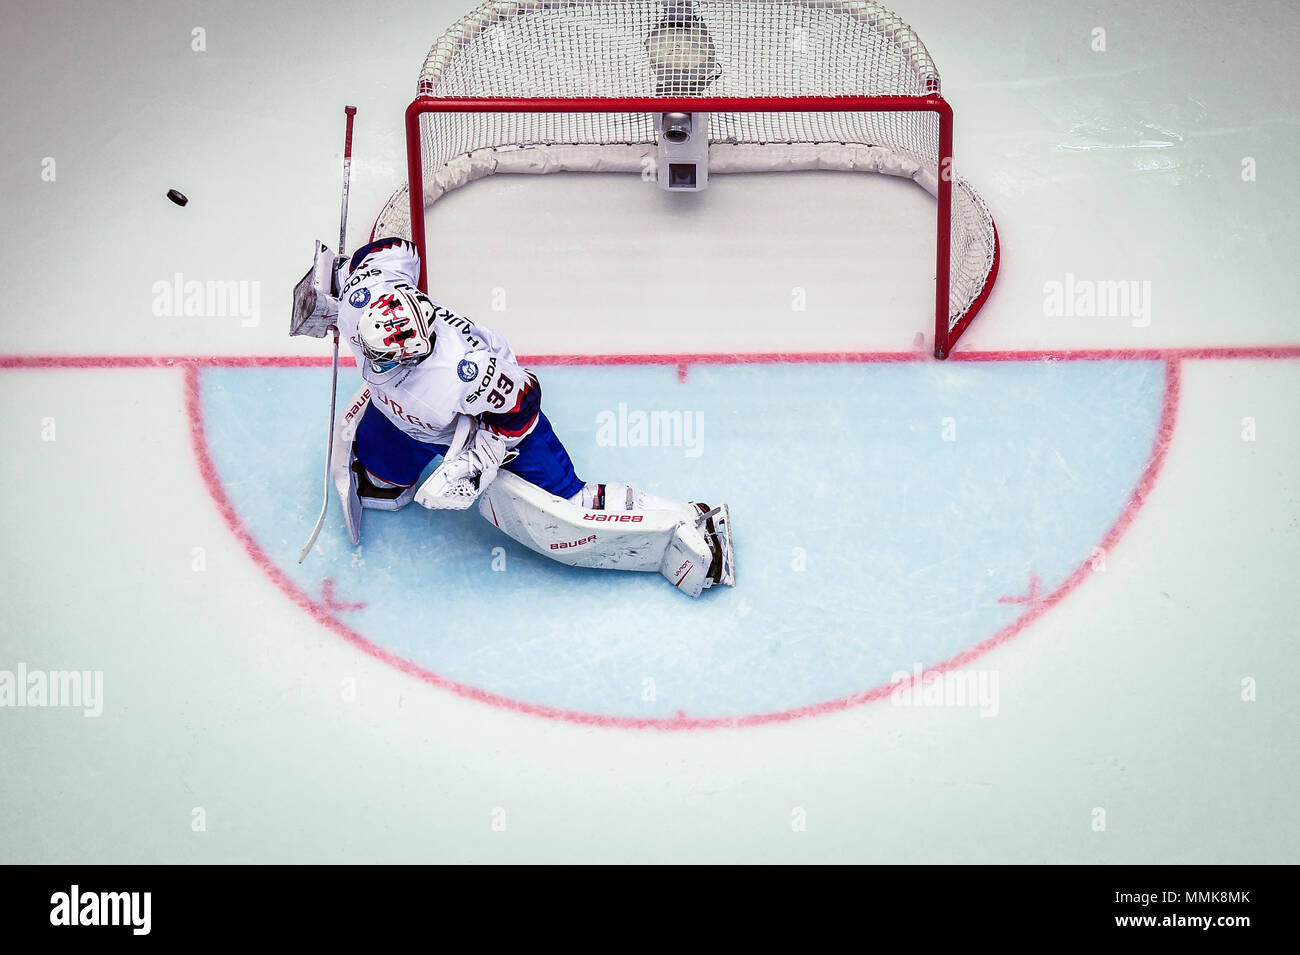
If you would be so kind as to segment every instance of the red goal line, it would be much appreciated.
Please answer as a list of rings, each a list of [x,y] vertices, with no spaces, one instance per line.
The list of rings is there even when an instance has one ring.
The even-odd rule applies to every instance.
[[[932,362],[928,350],[897,352],[814,352],[635,354],[584,355],[580,354],[522,355],[522,363],[540,366],[586,365],[672,365],[803,364]],[[960,351],[951,355],[949,361],[998,362],[1137,360],[1300,360],[1300,345],[1220,346],[1136,349],[1067,349]],[[146,369],[199,366],[220,367],[274,367],[293,368],[330,367],[330,356],[262,355],[96,355],[74,356],[34,355],[0,355],[0,369],[30,370],[51,369]],[[356,365],[350,356],[340,355],[341,366]]]

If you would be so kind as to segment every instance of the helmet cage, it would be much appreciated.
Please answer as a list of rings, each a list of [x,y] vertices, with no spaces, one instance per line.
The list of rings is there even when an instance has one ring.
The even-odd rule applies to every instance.
[[[432,336],[430,328],[434,312],[433,304],[420,292],[407,288],[397,288],[374,301],[362,314],[359,324],[359,335],[364,353],[374,371],[382,373],[401,365],[416,365],[432,352]]]

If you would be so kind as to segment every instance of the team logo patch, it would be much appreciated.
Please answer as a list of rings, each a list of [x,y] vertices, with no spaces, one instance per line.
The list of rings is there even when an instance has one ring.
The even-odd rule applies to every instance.
[[[370,302],[370,291],[365,288],[360,288],[353,292],[349,298],[349,303],[356,308],[363,308]]]
[[[459,377],[465,382],[472,382],[478,377],[478,366],[474,362],[467,360],[461,360],[457,369]]]

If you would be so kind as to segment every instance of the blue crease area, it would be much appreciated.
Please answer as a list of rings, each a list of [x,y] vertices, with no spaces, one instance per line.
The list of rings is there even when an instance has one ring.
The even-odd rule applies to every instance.
[[[366,512],[362,547],[350,547],[335,500],[316,551],[300,567],[295,559],[319,512],[329,371],[325,369],[209,368],[201,373],[201,401],[212,457],[238,515],[272,561],[308,595],[319,596],[322,578],[333,578],[337,600],[366,604],[339,617],[370,641],[442,677],[516,700],[591,714],[639,718],[724,717],[773,712],[840,699],[889,682],[897,672],[941,662],[989,637],[1025,611],[998,598],[1025,593],[1034,572],[1048,594],[1085,561],[1123,511],[1151,455],[1163,404],[1164,366],[1146,360],[978,363],[695,365],[681,384],[673,366],[569,366],[540,368],[548,414],[584,480],[623,481],[655,493],[732,506],[739,586],[690,600],[657,575],[572,569],[527,552],[472,512],[434,514],[413,506],[397,514]],[[677,411],[702,414],[697,457],[686,447],[605,446],[621,402],[628,412]],[[340,387],[341,406],[354,388],[349,371]]]

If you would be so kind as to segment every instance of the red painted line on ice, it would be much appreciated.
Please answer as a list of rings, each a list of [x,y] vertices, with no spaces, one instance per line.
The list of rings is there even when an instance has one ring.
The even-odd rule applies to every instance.
[[[1005,596],[998,599],[999,604],[1033,604],[1041,598],[1041,580],[1039,575],[1035,572],[1030,574],[1028,593],[1020,596]]]
[[[174,355],[140,356],[136,355],[76,356],[0,355],[0,369],[37,370],[41,369],[62,370],[70,369],[79,370],[177,368],[186,368],[198,366],[228,367],[329,367],[333,360],[329,357],[285,356],[196,356]],[[351,367],[355,364],[351,357],[341,356],[340,366]]]
[[[192,448],[200,474],[222,517],[251,560],[284,593],[318,623],[372,657],[425,682],[486,704],[529,714],[577,722],[610,725],[606,720],[519,702],[440,677],[374,644],[333,616],[325,606],[309,597],[265,554],[244,526],[225,491],[207,446],[199,390],[199,366],[194,364],[184,368],[184,395]]]
[[[522,363],[539,366],[588,365],[675,365],[680,371],[694,365],[915,362],[934,363],[928,351],[890,352],[862,352],[661,353],[601,355],[522,355]],[[1035,361],[1117,360],[1300,360],[1300,345],[1278,345],[1149,349],[1067,349],[984,351],[955,351],[948,361],[1030,362]],[[0,369],[98,369],[218,367],[329,368],[332,359],[326,356],[202,356],[190,355],[154,356],[80,356],[0,355]],[[340,356],[340,367],[355,367],[355,360],[346,354]]]
[[[1093,554],[1089,555],[1059,587],[1033,604],[1025,614],[980,643],[947,660],[897,682],[876,687],[851,696],[784,711],[729,717],[690,718],[680,712],[672,719],[637,718],[571,711],[518,701],[450,680],[400,657],[375,644],[334,617],[326,606],[308,596],[265,554],[242,523],[222,485],[207,446],[199,390],[199,361],[184,365],[186,411],[189,418],[191,442],[200,474],[224,520],[252,560],[285,594],[316,621],[368,655],[426,683],[482,703],[521,713],[582,725],[633,729],[696,730],[750,726],[782,722],[840,711],[888,697],[933,674],[960,669],[1018,635],[1074,591],[1089,575]],[[1160,422],[1149,459],[1127,504],[1098,547],[1104,551],[1112,550],[1132,524],[1153,489],[1164,462],[1175,430],[1181,390],[1181,362],[1176,358],[1165,359],[1165,391]]]
[[[321,603],[331,611],[359,611],[365,609],[366,604],[362,602],[342,602],[336,601],[334,593],[334,581],[330,578],[323,578],[322,583]]]
[[[1122,513],[1098,546],[1103,553],[1112,550],[1132,524],[1154,487],[1173,437],[1181,394],[1181,361],[1171,360],[1166,363],[1164,407],[1151,454],[1143,473]],[[1091,553],[1061,585],[1015,622],[987,639],[933,669],[940,671],[959,669],[1020,633],[1076,589],[1092,572],[1093,555]]]

